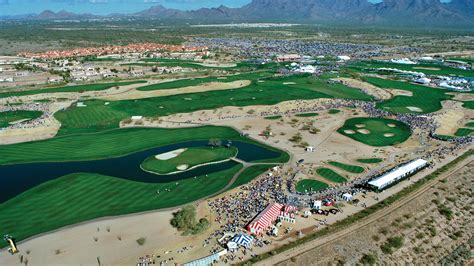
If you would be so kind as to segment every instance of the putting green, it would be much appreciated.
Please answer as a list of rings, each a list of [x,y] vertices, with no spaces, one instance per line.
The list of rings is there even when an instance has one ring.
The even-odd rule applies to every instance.
[[[0,128],[4,128],[9,126],[11,123],[22,120],[26,119],[28,120],[35,119],[41,117],[43,113],[40,111],[34,111],[20,110],[18,111],[12,111],[0,112]]]
[[[126,180],[113,177],[85,173],[68,175],[35,187],[6,202],[0,204],[0,235],[11,234],[19,241],[35,235],[57,229],[62,227],[97,218],[153,210],[181,205],[212,195],[225,187],[236,173],[241,169],[243,165],[237,165],[232,168],[204,176],[166,183],[151,184]],[[4,247],[6,243],[2,240],[0,247]]]
[[[133,84],[146,83],[146,81],[140,80],[138,81],[121,82],[105,83],[99,83],[82,85],[70,86],[52,88],[48,88],[35,90],[24,91],[14,92],[0,93],[0,98],[3,98],[13,96],[23,96],[41,94],[48,93],[71,92],[97,91],[109,89],[113,87],[122,86],[132,85]]]
[[[389,146],[402,143],[410,137],[411,133],[409,126],[396,120],[381,118],[353,118],[346,121],[343,127],[337,130],[339,133],[355,140],[371,146]],[[364,130],[368,130],[363,132],[355,125],[365,124]],[[354,131],[354,134],[348,134],[349,131]],[[396,125],[395,127],[391,127],[391,126]],[[394,124],[390,126],[389,125],[389,124]]]
[[[303,179],[298,182],[296,186],[296,191],[300,192],[301,193],[315,192],[323,190],[329,187],[329,185],[323,182],[317,181],[318,180],[307,179]]]
[[[365,170],[364,168],[359,166],[353,165],[344,164],[339,162],[331,161],[327,163],[329,164],[345,171],[351,173],[359,174],[364,172]]]
[[[407,82],[383,79],[379,78],[368,77],[366,81],[375,86],[386,89],[395,89],[408,91],[412,92],[413,96],[398,95],[390,99],[377,104],[377,107],[384,110],[397,113],[428,113],[435,112],[442,109],[441,101],[452,99],[454,96],[446,94],[447,90],[438,89],[425,86],[412,84]]]
[[[347,178],[330,169],[326,168],[320,168],[316,170],[316,173],[320,175],[322,177],[336,183],[343,183],[347,181]]]
[[[180,153],[175,157],[163,160],[155,158],[158,156],[151,156],[144,161],[141,166],[144,170],[162,175],[182,171],[188,170],[194,167],[204,164],[226,160],[237,155],[238,150],[234,147],[227,148],[225,147],[193,147],[187,149]],[[178,168],[186,164],[186,168]]]
[[[357,159],[358,162],[368,164],[374,164],[379,163],[383,161],[383,159],[379,158],[360,158],[362,159]]]

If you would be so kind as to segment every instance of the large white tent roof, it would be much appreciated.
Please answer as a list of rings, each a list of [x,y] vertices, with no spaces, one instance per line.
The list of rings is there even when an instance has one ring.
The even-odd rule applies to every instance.
[[[426,165],[427,161],[422,159],[418,159],[413,161],[383,175],[378,178],[371,181],[368,184],[378,188],[382,188],[386,186],[401,177],[405,175]]]

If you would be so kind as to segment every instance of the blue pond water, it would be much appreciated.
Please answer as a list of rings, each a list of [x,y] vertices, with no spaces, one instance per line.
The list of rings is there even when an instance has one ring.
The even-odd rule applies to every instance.
[[[150,156],[163,153],[181,148],[206,146],[208,141],[193,141],[154,148],[115,158],[89,161],[65,162],[52,162],[6,165],[0,166],[0,203],[12,198],[25,191],[48,181],[73,173],[95,173],[135,181],[147,183],[165,183],[212,173],[228,169],[238,164],[232,161],[199,167],[185,172],[171,175],[157,175],[143,171],[139,166],[143,161]],[[272,151],[260,146],[240,141],[233,141],[232,146],[238,148],[239,152],[237,158],[248,162],[252,161],[276,158],[280,156],[279,152]]]

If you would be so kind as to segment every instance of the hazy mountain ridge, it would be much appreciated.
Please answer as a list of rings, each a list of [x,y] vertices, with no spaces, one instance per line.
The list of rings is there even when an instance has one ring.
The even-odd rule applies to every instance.
[[[408,25],[412,24],[429,25],[474,25],[474,0],[453,0],[449,3],[442,3],[437,0],[386,0],[375,5],[365,0],[254,0],[241,8],[230,8],[223,6],[215,8],[203,8],[191,11],[183,11],[175,9],[171,9],[158,5],[134,14],[118,15],[111,15],[105,17],[130,17],[169,20],[185,20],[201,22],[208,22],[212,21],[221,22],[258,21],[277,21],[347,23]],[[56,13],[51,11],[45,11],[36,16],[28,15],[24,19],[53,20],[84,19],[101,18],[91,14],[78,14],[62,11]]]

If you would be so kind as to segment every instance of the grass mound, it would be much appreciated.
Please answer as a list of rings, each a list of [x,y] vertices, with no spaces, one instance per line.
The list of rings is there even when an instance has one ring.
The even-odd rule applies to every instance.
[[[465,103],[464,101],[463,107],[469,109],[473,109],[474,111],[474,101],[466,101]]]
[[[317,174],[321,175],[320,176],[329,180],[336,183],[343,183],[347,181],[347,179],[343,176],[337,173],[331,169],[325,168],[320,168],[316,170]]]
[[[177,168],[181,165],[187,165],[187,169],[203,164],[208,163],[222,161],[234,157],[237,153],[237,149],[234,147],[227,148],[225,147],[194,147],[188,149],[177,156],[173,158],[166,160],[159,160],[152,156],[146,159],[141,165],[142,169],[159,174],[167,174],[181,170],[182,169]]]
[[[352,173],[359,174],[364,172],[365,170],[364,168],[359,166],[353,165],[344,164],[339,162],[331,161],[327,163],[347,172]]]
[[[20,110],[18,111],[12,111],[0,112],[0,128],[3,128],[7,127],[13,122],[25,119],[32,120],[30,119],[35,119],[41,117],[43,113],[40,111],[34,111]]]
[[[265,117],[265,119],[270,120],[277,120],[282,118],[282,116],[280,115],[276,115],[278,116],[273,116]]]
[[[343,127],[337,130],[339,133],[355,140],[371,146],[389,146],[404,142],[410,137],[411,133],[409,126],[401,122],[395,120],[382,118],[353,118],[346,121]],[[367,134],[364,134],[359,131],[356,126],[361,124],[367,125],[364,129],[368,130]],[[396,127],[390,127],[388,124],[396,125]],[[349,134],[346,132],[355,132],[354,134]],[[391,137],[386,137],[386,134],[390,134]]]
[[[330,186],[329,185],[323,182],[321,182],[316,180],[308,179],[304,179],[300,181],[299,181],[296,186],[296,190],[301,193],[314,192],[320,191],[325,189]]]
[[[331,109],[327,112],[330,114],[336,114],[342,112],[340,110],[336,109]]]
[[[474,131],[474,129],[464,128],[460,128],[455,132],[455,136],[462,137],[469,136],[473,135]]]
[[[314,117],[320,115],[317,113],[303,113],[301,114],[297,114],[294,116],[301,117]]]
[[[358,162],[368,164],[374,164],[379,163],[383,161],[383,159],[379,158],[360,158],[362,159],[357,159]]]

